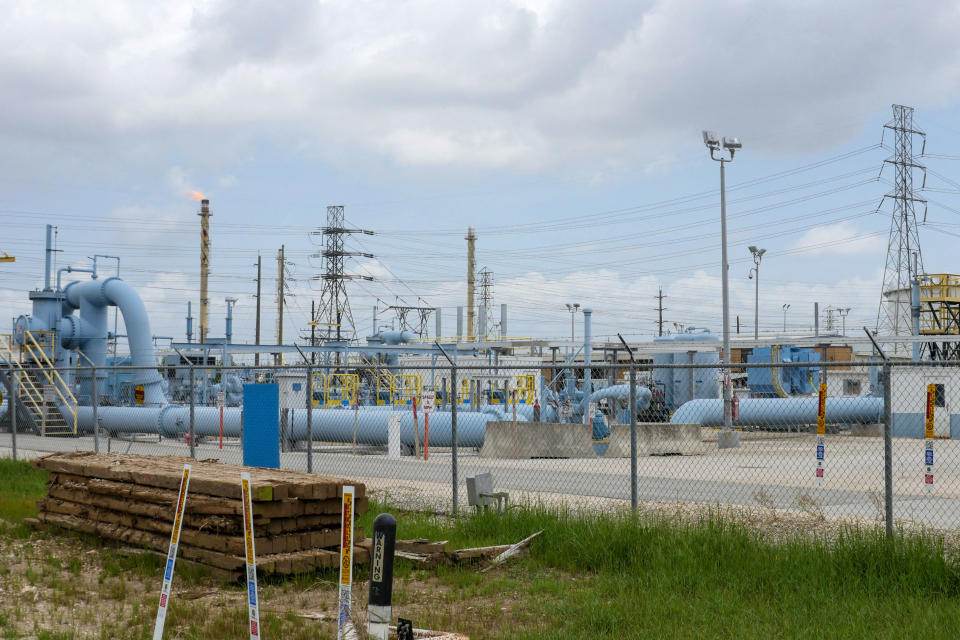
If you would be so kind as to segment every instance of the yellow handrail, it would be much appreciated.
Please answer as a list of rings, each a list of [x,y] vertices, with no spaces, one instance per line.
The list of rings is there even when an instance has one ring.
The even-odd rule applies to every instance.
[[[34,361],[38,361],[45,366],[42,370],[47,378],[47,382],[55,389],[57,394],[70,413],[73,419],[72,431],[76,434],[77,424],[77,400],[70,391],[65,381],[57,370],[36,338],[35,333],[42,335],[50,335],[51,341],[49,348],[53,351],[54,346],[53,342],[54,338],[53,332],[40,332],[24,331],[24,345]],[[95,379],[92,384],[97,384]]]

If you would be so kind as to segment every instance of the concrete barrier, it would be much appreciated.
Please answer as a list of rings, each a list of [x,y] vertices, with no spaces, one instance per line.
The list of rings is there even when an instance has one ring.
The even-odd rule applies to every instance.
[[[598,456],[594,450],[591,425],[535,422],[492,421],[487,423],[484,443],[479,455],[485,458],[518,459],[541,458],[630,458],[630,425],[613,425],[608,448],[603,456]],[[696,455],[706,453],[707,447],[700,439],[700,426],[695,424],[638,423],[638,455]]]

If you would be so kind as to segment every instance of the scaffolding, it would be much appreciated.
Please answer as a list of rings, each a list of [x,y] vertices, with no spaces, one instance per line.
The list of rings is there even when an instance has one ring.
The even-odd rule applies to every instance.
[[[960,335],[960,275],[952,274],[922,274],[919,279],[919,334],[925,336],[948,335]],[[933,341],[922,344],[922,358],[934,360],[955,359],[960,355],[960,345],[948,343],[939,343]]]

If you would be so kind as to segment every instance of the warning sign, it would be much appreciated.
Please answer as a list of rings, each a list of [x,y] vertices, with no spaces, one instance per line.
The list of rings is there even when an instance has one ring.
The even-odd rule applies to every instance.
[[[424,412],[432,412],[434,409],[436,400],[436,396],[434,392],[429,391],[424,393],[422,400],[422,407]]]
[[[137,384],[134,389],[134,400],[136,404],[140,405],[144,404],[145,396],[144,386],[141,384]]]

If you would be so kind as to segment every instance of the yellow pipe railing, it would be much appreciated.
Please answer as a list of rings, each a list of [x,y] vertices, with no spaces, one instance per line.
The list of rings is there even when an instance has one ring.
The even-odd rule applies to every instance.
[[[48,384],[54,388],[58,396],[69,412],[72,418],[72,430],[75,435],[77,427],[77,400],[70,391],[66,382],[54,366],[45,349],[49,349],[51,354],[54,352],[54,342],[55,338],[53,332],[45,331],[34,332],[30,331],[24,331],[24,346],[32,360],[46,366],[40,368],[47,380]],[[49,336],[49,344],[41,345],[36,336]],[[42,392],[39,398],[43,399]],[[96,379],[92,382],[96,385]]]

